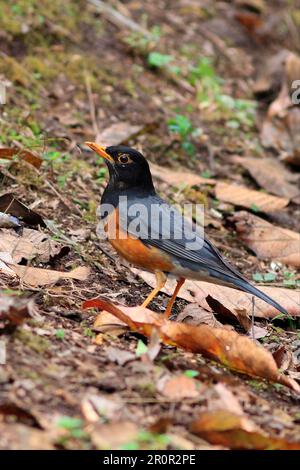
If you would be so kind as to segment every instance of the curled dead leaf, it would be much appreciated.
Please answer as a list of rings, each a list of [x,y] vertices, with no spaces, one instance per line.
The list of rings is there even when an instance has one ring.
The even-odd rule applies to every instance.
[[[83,308],[96,307],[108,311],[114,315],[120,320],[128,324],[131,329],[151,338],[154,329],[157,331],[162,342],[175,346],[194,353],[200,353],[209,358],[218,361],[232,369],[251,376],[261,377],[271,381],[283,384],[291,388],[295,391],[299,393],[300,389],[299,385],[293,380],[281,374],[271,354],[266,350],[262,346],[258,345],[248,338],[240,335],[234,331],[230,331],[224,328],[213,328],[207,325],[194,326],[166,320],[164,317],[142,307],[128,307],[117,305],[102,299],[94,299],[83,304]]]
[[[300,450],[300,441],[296,442],[285,440],[287,439],[269,436],[249,419],[245,416],[239,415],[226,410],[215,410],[201,413],[199,417],[191,424],[191,431],[213,444],[223,445],[232,449],[281,450]]]
[[[4,147],[0,148],[0,159],[6,159],[10,160],[15,159],[17,162],[18,158],[19,160],[23,160],[30,164],[36,168],[40,168],[41,165],[43,161],[37,154],[33,152],[26,149],[21,149],[17,147],[7,147],[3,148]]]
[[[45,227],[46,225],[42,217],[36,212],[30,209],[25,205],[17,199],[16,199],[12,193],[8,193],[0,196],[0,211],[11,215],[20,219],[27,224],[31,226],[38,226]]]

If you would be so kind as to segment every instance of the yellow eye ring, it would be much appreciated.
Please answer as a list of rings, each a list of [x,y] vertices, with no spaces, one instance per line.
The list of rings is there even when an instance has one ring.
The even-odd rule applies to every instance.
[[[120,153],[118,156],[118,162],[122,164],[127,164],[132,162],[132,161],[128,154]]]

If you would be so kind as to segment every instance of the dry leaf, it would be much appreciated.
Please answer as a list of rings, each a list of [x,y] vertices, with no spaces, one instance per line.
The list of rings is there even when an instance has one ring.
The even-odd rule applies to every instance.
[[[168,398],[172,400],[181,400],[185,398],[195,398],[199,397],[200,389],[199,384],[196,380],[185,375],[182,374],[177,376],[171,377],[164,377],[160,379],[157,385],[157,390],[163,395]]]
[[[137,135],[145,127],[142,125],[132,125],[127,122],[118,122],[113,124],[109,127],[105,129],[96,136],[96,143],[103,146],[119,145],[122,144],[127,143],[129,139]]]
[[[23,160],[30,164],[36,168],[40,168],[41,165],[43,161],[39,156],[31,151],[18,148],[19,147],[14,147],[10,148],[0,148],[0,159],[6,159],[10,160],[14,159],[15,161],[22,160]]]
[[[38,311],[33,299],[20,298],[16,296],[0,295],[0,321],[7,321],[13,324],[18,325],[24,322],[28,318],[32,318],[39,319]]]
[[[213,387],[213,395],[209,398],[208,405],[210,410],[215,410],[219,409],[228,411],[236,414],[241,416],[245,414],[244,413],[242,408],[238,400],[235,396],[224,384],[220,382]]]
[[[194,326],[166,320],[162,316],[142,307],[132,307],[118,306],[105,300],[97,299],[84,302],[83,308],[99,307],[115,315],[118,319],[127,323],[130,328],[150,338],[154,330],[157,331],[162,342],[176,346],[188,351],[196,353],[200,353],[209,358],[218,361],[235,370],[251,376],[261,377],[271,381],[281,383],[300,393],[300,387],[296,382],[280,373],[271,354],[261,346],[256,344],[248,338],[240,335],[234,331],[230,331],[224,328],[213,328],[207,325]]]
[[[201,413],[197,420],[192,423],[191,427],[191,431],[211,443],[225,446],[231,449],[282,450],[300,450],[300,442],[291,442],[285,439],[269,436],[257,426],[251,420],[244,416],[239,415],[226,410],[216,410]]]
[[[239,206],[245,207],[250,209],[254,207],[261,212],[275,212],[282,209],[288,205],[289,201],[287,198],[281,198],[241,186],[222,182],[218,182],[215,187],[215,195],[217,199]]]
[[[22,282],[32,287],[45,286],[45,285],[54,284],[61,279],[72,279],[82,281],[84,281],[88,278],[90,271],[88,267],[78,267],[69,272],[58,271],[27,266],[22,266],[14,264],[7,265],[17,274]]]
[[[93,326],[96,331],[100,333],[105,333],[109,334],[113,336],[118,336],[124,333],[129,327],[123,322],[117,319],[115,316],[108,312],[103,312],[98,314],[94,322]],[[97,305],[94,306],[97,307]]]
[[[265,147],[274,148],[280,155],[281,159],[288,162],[300,166],[300,154],[299,150],[300,146],[300,110],[298,105],[293,103],[291,97],[292,93],[296,91],[292,86],[293,82],[299,79],[300,67],[300,57],[292,52],[288,52],[285,59],[283,78],[280,92],[278,96],[269,107],[266,118],[263,123],[261,133],[261,139],[262,143]]]
[[[181,323],[185,323],[196,326],[202,324],[206,324],[213,327],[222,327],[222,324],[217,320],[212,311],[209,311],[204,309],[195,303],[190,303],[177,315],[176,320]]]
[[[130,422],[117,422],[119,423],[99,424],[95,424],[89,431],[93,443],[95,447],[99,450],[117,450],[129,443],[135,440],[138,436],[139,431],[137,427],[134,423]]]
[[[3,252],[9,253],[15,263],[20,263],[22,259],[31,261],[34,259],[38,262],[47,263],[52,258],[60,254],[64,254],[69,251],[69,247],[65,247],[50,238],[45,234],[36,230],[24,228],[21,235],[19,235],[12,229],[0,229],[0,251]]]
[[[246,168],[259,185],[267,191],[278,196],[287,198],[296,202],[300,203],[299,193],[299,189],[296,185],[291,183],[292,180],[295,180],[295,176],[276,158],[251,158],[235,157],[231,159],[234,163],[237,163]]]
[[[29,225],[34,226],[40,225],[41,227],[45,227],[46,225],[43,219],[39,214],[34,211],[30,209],[25,205],[14,197],[13,193],[8,193],[0,196],[0,211],[1,211],[16,217],[24,222]]]
[[[200,281],[186,280],[179,292],[178,297],[192,303],[196,303],[206,310],[212,311],[207,302],[208,294],[233,313],[236,310],[245,310],[252,315],[252,295],[224,286],[220,286],[210,283]],[[259,286],[259,289],[274,299],[288,311],[291,316],[300,316],[300,299],[299,292],[291,289],[267,286]],[[278,315],[278,310],[260,299],[255,298],[254,316],[262,318],[272,318]],[[131,271],[136,275],[140,276],[146,283],[152,287],[156,285],[155,275],[151,273],[131,267]],[[166,284],[162,291],[171,296],[176,284],[176,280],[169,277]]]
[[[234,213],[231,219],[235,224],[238,235],[241,240],[256,254],[259,259],[277,261],[295,267],[300,267],[300,235],[296,232],[273,225],[257,216],[244,211]]]
[[[183,171],[179,171],[174,170],[151,163],[150,165],[151,173],[153,176],[168,184],[173,186],[186,185],[192,186],[203,185],[213,185],[217,182],[214,179],[204,178],[200,176],[195,173]]]
[[[81,404],[81,409],[84,416],[89,422],[99,422],[100,418],[111,419],[116,418],[122,409],[123,407],[123,403],[118,401],[112,397],[110,397],[103,395],[95,395],[87,395],[83,400]]]
[[[5,421],[0,423],[1,446],[5,449],[18,450],[54,450],[54,445],[52,444],[50,436],[44,431],[40,430],[21,424],[15,423],[10,423]]]

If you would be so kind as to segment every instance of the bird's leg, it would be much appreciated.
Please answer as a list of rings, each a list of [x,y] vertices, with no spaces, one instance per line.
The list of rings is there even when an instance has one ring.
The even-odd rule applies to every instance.
[[[166,319],[168,319],[171,313],[172,308],[175,301],[178,293],[180,289],[184,283],[185,282],[185,278],[180,278],[177,280],[177,284],[174,291],[172,296],[167,305],[164,315]]]
[[[155,271],[156,281],[156,286],[148,296],[145,300],[142,305],[142,307],[147,307],[147,306],[159,292],[164,286],[166,282],[166,275],[161,271]]]

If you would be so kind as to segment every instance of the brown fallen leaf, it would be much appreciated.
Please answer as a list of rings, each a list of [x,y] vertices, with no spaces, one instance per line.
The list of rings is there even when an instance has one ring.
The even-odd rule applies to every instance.
[[[144,127],[143,125],[132,125],[127,122],[117,122],[105,129],[96,136],[96,143],[105,146],[118,145],[122,144],[127,143],[129,139],[135,136],[140,132],[141,132]]]
[[[199,417],[191,424],[191,431],[213,444],[217,444],[225,446],[231,449],[280,450],[300,450],[300,441],[293,442],[283,438],[272,437],[267,434],[246,416],[237,414],[226,410],[216,410],[201,413]]]
[[[64,247],[56,241],[51,239],[47,234],[32,229],[24,228],[21,235],[17,234],[13,229],[0,229],[0,251],[3,252],[9,253],[15,263],[19,263],[23,260],[34,260],[39,263],[47,263],[52,258],[56,256],[65,254],[69,251],[69,247]]]
[[[237,310],[246,310],[251,316],[252,312],[252,295],[223,286],[219,286],[214,284],[200,281],[187,280],[181,288],[179,292],[178,297],[192,303],[196,303],[206,310],[212,311],[207,302],[207,296],[209,295],[215,299],[221,304],[233,313]],[[279,303],[288,311],[291,316],[300,316],[300,297],[298,291],[285,288],[266,286],[259,286],[260,289]],[[277,309],[259,299],[255,298],[254,316],[262,318],[272,318],[278,315]],[[139,276],[149,285],[153,288],[156,286],[155,276],[151,273],[131,267],[130,269],[134,274]],[[171,296],[176,284],[176,280],[169,277],[166,284],[162,291]]]
[[[33,152],[26,149],[21,149],[17,147],[13,147],[9,148],[7,147],[4,147],[0,148],[0,159],[6,159],[10,160],[14,159],[15,161],[22,160],[23,160],[30,164],[36,168],[40,168],[41,165],[43,161],[37,154]]]
[[[213,312],[204,309],[195,303],[191,303],[186,305],[182,311],[176,316],[176,321],[183,323],[185,323],[196,326],[202,324],[206,324],[213,327],[222,327],[222,323],[217,320]]]
[[[299,150],[300,142],[300,135],[299,131],[300,125],[300,110],[298,105],[291,100],[294,92],[298,95],[296,90],[293,85],[294,81],[299,80],[300,68],[300,57],[292,52],[288,52],[285,58],[283,72],[283,77],[280,91],[278,96],[271,104],[268,110],[267,115],[263,123],[261,133],[261,138],[262,144],[266,147],[275,149],[279,154],[281,159],[295,165],[300,166],[300,154]]]
[[[138,438],[139,429],[134,423],[126,421],[121,422],[104,424],[97,423],[91,427],[90,426],[89,432],[93,443],[95,447],[99,450],[117,450]]]
[[[242,407],[238,399],[227,386],[220,382],[213,387],[212,391],[212,396],[209,397],[208,404],[209,410],[214,411],[218,409],[225,410],[229,412],[234,413],[241,416],[245,414],[244,413]]]
[[[240,335],[234,331],[230,331],[224,328],[213,328],[207,325],[194,326],[167,320],[162,316],[142,307],[128,307],[117,305],[102,299],[92,299],[84,303],[83,308],[90,308],[97,307],[113,314],[120,320],[128,324],[131,329],[151,338],[154,329],[157,331],[162,342],[176,346],[188,351],[196,353],[200,353],[209,358],[222,363],[232,369],[251,376],[261,377],[271,381],[281,383],[300,393],[300,386],[293,380],[281,374],[270,352],[266,351],[262,346],[256,344],[248,338]]]
[[[0,196],[0,211],[11,215],[16,217],[24,222],[29,225],[34,226],[40,225],[42,227],[47,227],[42,217],[37,213],[29,208],[17,199],[16,199],[12,193],[8,193]]]
[[[58,280],[63,279],[72,279],[82,281],[86,280],[88,278],[90,271],[88,267],[78,267],[69,272],[58,271],[33,267],[29,266],[24,266],[13,264],[8,264],[8,267],[12,269],[19,277],[22,282],[32,287],[44,286],[46,285],[55,284]]]
[[[0,423],[1,446],[5,449],[20,450],[54,450],[54,445],[50,436],[43,430],[35,429],[31,427],[21,424],[17,423],[10,423],[5,421]]]
[[[285,346],[283,345],[273,352],[273,356],[277,365],[280,370],[284,371],[288,369],[292,363],[293,359],[291,351],[287,350]]]
[[[38,310],[33,299],[22,298],[15,296],[10,296],[2,294],[0,297],[0,321],[8,322],[17,325],[19,325],[29,318],[39,319]]]
[[[150,167],[152,175],[168,184],[173,186],[186,185],[190,186],[205,185],[215,185],[217,180],[213,179],[205,178],[200,176],[195,173],[189,172],[184,171],[174,170],[151,163]]]
[[[294,201],[292,202],[300,203],[299,188],[296,184],[292,184],[292,181],[297,179],[277,158],[267,158],[235,157],[230,160],[241,165],[247,170],[260,186],[270,193],[278,196],[287,198]]]
[[[100,333],[105,333],[109,334],[113,336],[118,336],[124,333],[129,327],[123,322],[117,319],[115,316],[108,312],[102,311],[96,318],[93,325],[94,330]]]
[[[157,389],[161,394],[170,399],[175,401],[181,400],[185,398],[195,398],[199,397],[200,393],[200,383],[194,379],[182,374],[177,376],[171,377],[163,377],[158,381],[157,385]]]
[[[277,261],[295,267],[300,267],[300,235],[293,231],[276,226],[268,222],[257,216],[244,211],[241,211],[234,214],[231,219],[235,224],[239,238],[255,253],[259,259]]]
[[[215,187],[215,195],[217,199],[239,206],[245,207],[250,209],[254,207],[261,212],[275,212],[282,209],[288,205],[290,199],[275,196],[265,193],[247,188],[243,186],[239,186],[235,184],[231,184],[222,182],[218,182]]]
[[[123,407],[122,401],[117,401],[115,398],[103,395],[96,395],[90,394],[85,396],[81,404],[81,409],[84,416],[87,421],[94,423],[98,422],[100,418],[111,419],[116,419],[120,413]]]

